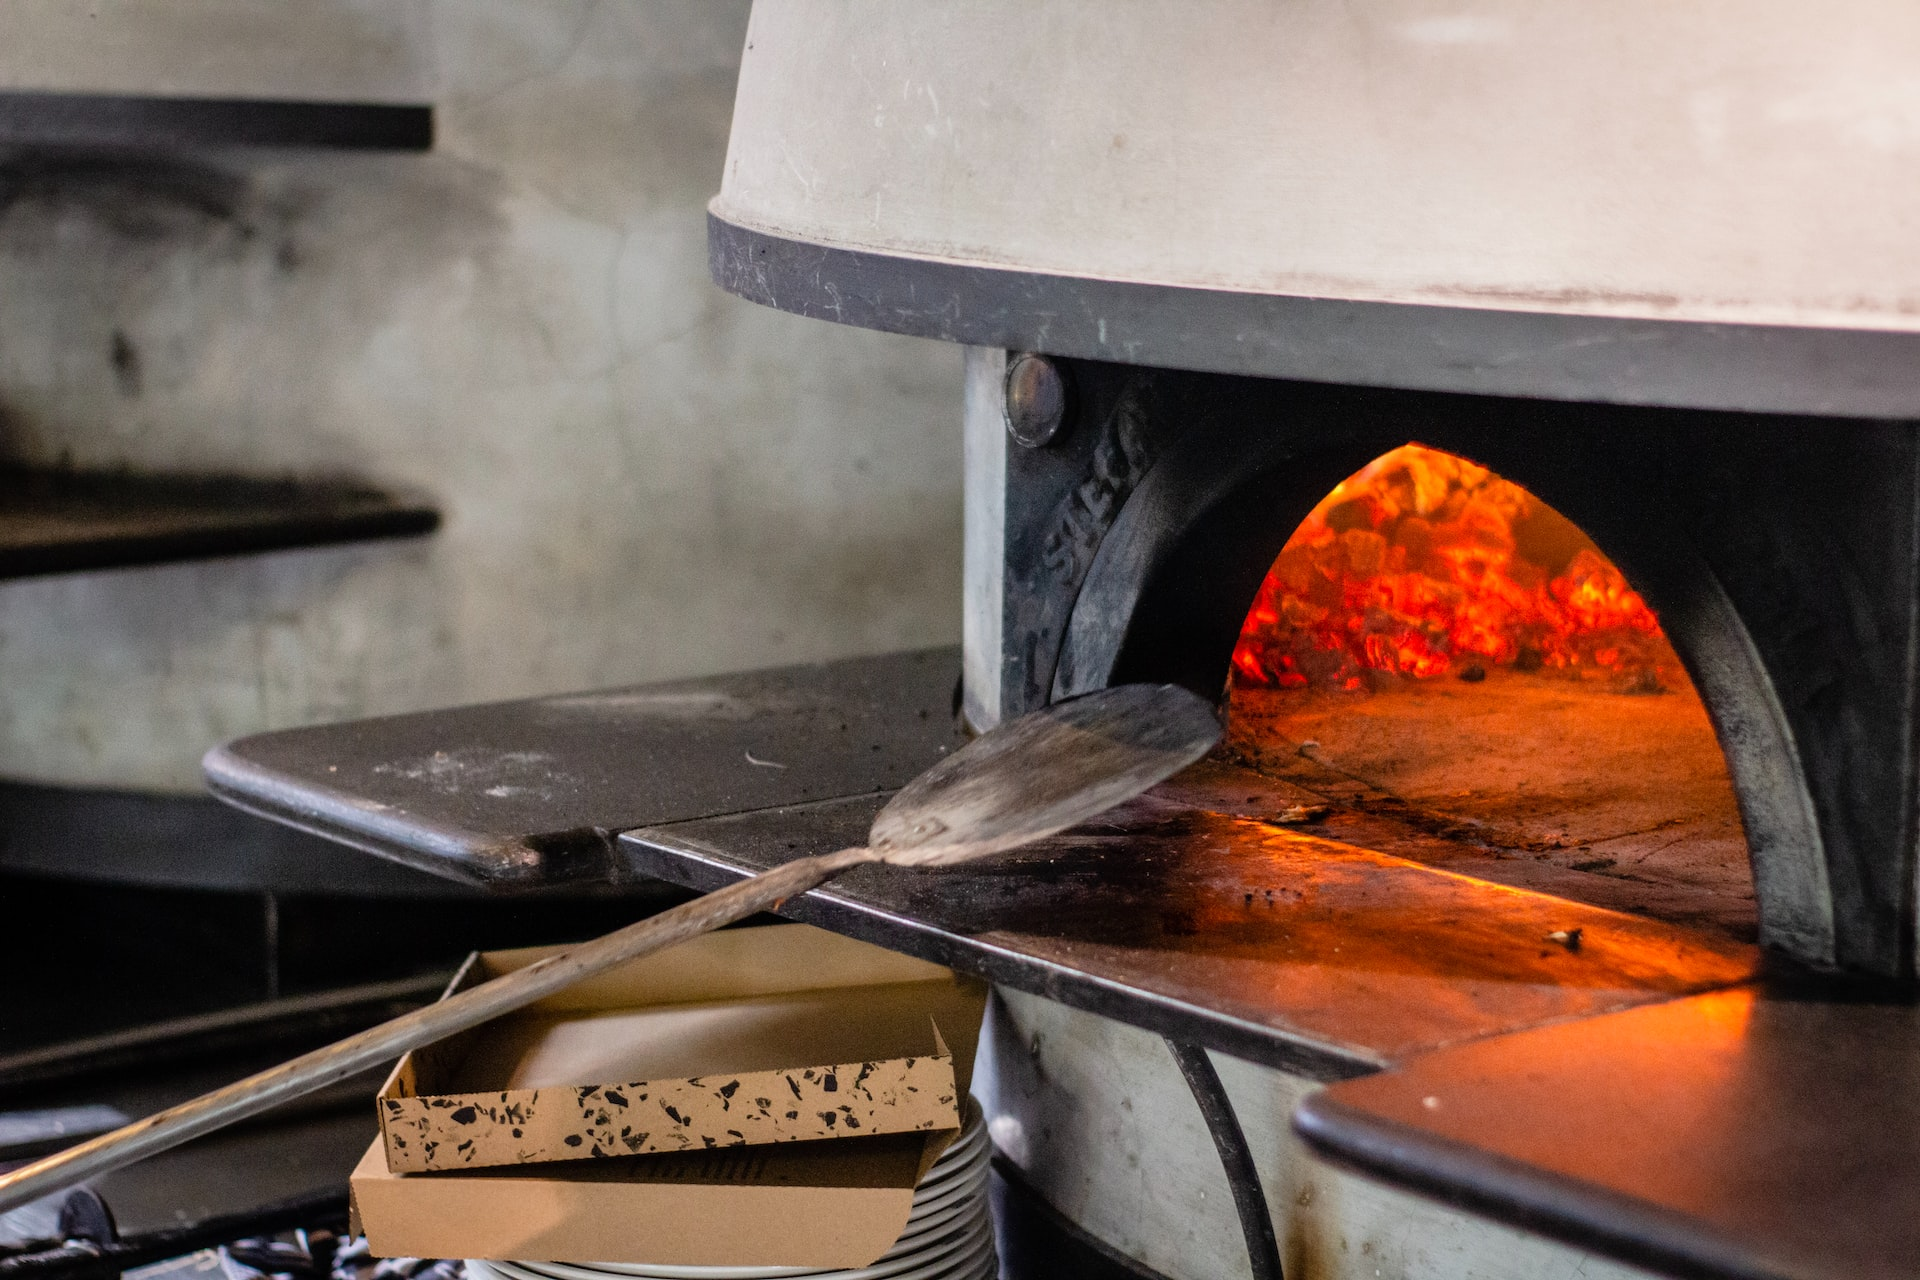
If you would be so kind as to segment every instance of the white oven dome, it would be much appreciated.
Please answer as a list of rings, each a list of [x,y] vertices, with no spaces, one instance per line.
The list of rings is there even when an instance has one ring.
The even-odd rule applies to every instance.
[[[1046,0],[931,7],[854,0],[762,0],[750,24],[723,186],[713,204],[716,277],[739,293],[807,314],[967,341],[1212,370],[1640,402],[1905,416],[1920,398],[1888,394],[1884,364],[1912,362],[1907,343],[1876,347],[1871,336],[1920,332],[1920,9],[1886,0],[1690,4],[1400,0],[1384,4]],[[1789,385],[1779,393],[1661,385],[1666,373],[1634,365],[1635,353],[1672,339],[1633,326],[1562,326],[1518,336],[1488,313],[1869,334],[1850,356],[1830,343],[1783,375],[1781,350],[1730,357],[1723,336],[1684,360]],[[1360,334],[1333,304],[1413,304],[1482,318],[1430,315],[1422,336]],[[864,270],[750,261],[750,237],[858,255]],[[1023,278],[980,297],[939,283],[942,268],[1019,272]],[[1428,345],[1425,374],[1368,365],[1382,346]],[[1579,373],[1567,348],[1625,345],[1605,369]],[[1316,302],[1321,314],[1261,312],[1236,294]],[[1114,301],[1118,285],[1189,291],[1132,307]],[[1502,365],[1559,363],[1531,380]]]
[[[1086,0],[997,0],[931,8],[866,0],[777,0],[754,8],[718,213],[731,221],[821,243],[1075,275],[1281,294],[1667,318],[1915,329],[1920,326],[1920,9],[1888,0],[1837,0],[1832,4],[1549,0],[1408,0],[1355,7],[1335,0],[1091,3]]]

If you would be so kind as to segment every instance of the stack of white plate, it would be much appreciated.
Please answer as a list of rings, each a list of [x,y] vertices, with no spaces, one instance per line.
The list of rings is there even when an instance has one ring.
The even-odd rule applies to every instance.
[[[962,1136],[937,1160],[915,1192],[911,1213],[900,1239],[879,1261],[860,1269],[820,1269],[807,1267],[679,1265],[616,1263],[570,1264],[546,1262],[468,1261],[468,1280],[785,1280],[804,1277],[813,1280],[992,1280],[999,1273],[986,1194],[990,1147],[977,1103],[972,1105]]]

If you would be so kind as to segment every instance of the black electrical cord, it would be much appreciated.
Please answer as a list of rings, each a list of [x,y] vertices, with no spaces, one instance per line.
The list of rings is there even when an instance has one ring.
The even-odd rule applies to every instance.
[[[1235,1203],[1247,1249],[1253,1280],[1284,1280],[1282,1262],[1267,1200],[1249,1147],[1218,1074],[1203,1047],[1170,1039],[1165,1040],[1196,1102],[1215,1145]]]

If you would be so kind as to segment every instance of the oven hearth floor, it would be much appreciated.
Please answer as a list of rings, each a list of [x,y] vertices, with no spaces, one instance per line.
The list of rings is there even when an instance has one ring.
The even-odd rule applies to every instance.
[[[1269,777],[1300,805],[1328,808],[1317,828],[1338,839],[1513,886],[1713,929],[1751,942],[1758,928],[1752,882],[1737,804],[1714,731],[1698,699],[1683,689],[1650,691],[1606,681],[1496,668],[1475,684],[1450,678],[1391,683],[1377,694],[1235,688],[1228,740],[1220,755]]]

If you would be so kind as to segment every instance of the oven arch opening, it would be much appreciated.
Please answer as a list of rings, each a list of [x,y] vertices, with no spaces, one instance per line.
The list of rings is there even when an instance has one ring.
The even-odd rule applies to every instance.
[[[1340,482],[1415,436],[1431,447],[1474,460],[1528,490],[1583,530],[1652,606],[1711,720],[1739,804],[1762,943],[1815,967],[1836,964],[1835,910],[1821,834],[1789,720],[1741,615],[1680,524],[1649,519],[1646,493],[1669,483],[1658,418],[1637,422],[1633,410],[1262,383],[1237,402],[1221,397],[1174,435],[1114,520],[1077,592],[1054,666],[1053,697],[1132,680],[1170,680],[1217,696],[1224,688],[1247,608],[1291,533]]]
[[[1707,711],[1654,613],[1620,570],[1577,525],[1518,484],[1455,454],[1411,442],[1386,452],[1334,486],[1291,533],[1256,592],[1234,648],[1227,685],[1227,758],[1289,785],[1303,797],[1292,820],[1344,829],[1373,848],[1592,903],[1714,928],[1751,941],[1757,928],[1745,839],[1733,787]]]

